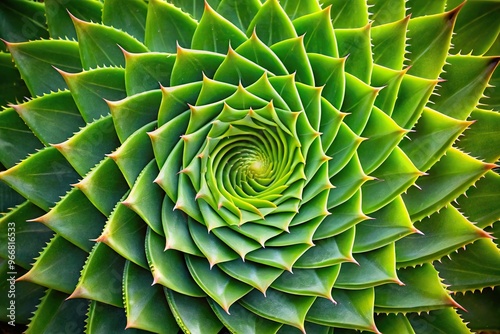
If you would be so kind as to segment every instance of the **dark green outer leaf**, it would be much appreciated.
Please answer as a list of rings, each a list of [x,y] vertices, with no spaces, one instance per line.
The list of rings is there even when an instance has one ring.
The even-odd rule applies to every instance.
[[[459,294],[455,296],[456,299],[468,312],[461,312],[460,316],[468,323],[468,327],[474,331],[481,332],[484,330],[485,332],[492,331],[492,334],[500,328],[500,308],[498,308],[498,301],[500,298],[500,291],[498,287],[494,289],[487,289],[481,292],[467,293],[463,295]]]
[[[166,52],[170,52],[175,53],[177,46],[186,47],[190,47],[192,37],[197,26],[197,22],[177,8],[169,3],[157,0],[151,0],[149,3],[145,32],[145,44],[151,51]]]
[[[10,42],[20,42],[42,38],[49,38],[44,15],[44,5],[41,3],[29,1],[7,0],[0,3],[0,38],[1,38]],[[23,25],[19,25],[22,21]]]
[[[85,324],[88,301],[82,299],[66,300],[67,295],[58,291],[49,289],[46,293],[37,309],[33,318],[30,323],[26,332],[28,334],[64,332],[69,328],[79,332],[83,332]]]
[[[78,280],[80,271],[88,254],[64,239],[60,236],[56,235],[49,243],[28,273],[18,279],[35,283],[46,287],[70,294],[74,289]]]
[[[60,89],[64,89],[67,87],[62,77],[54,68],[55,67],[63,71],[70,72],[78,72],[81,68],[81,62],[77,43],[73,41],[61,40],[39,40],[25,43],[8,43],[7,46],[28,88],[33,96],[39,95]]]
[[[26,221],[36,218],[45,213],[44,211],[28,201],[26,201],[0,218],[0,239],[2,246],[0,249],[0,257],[7,260],[11,260],[8,245],[15,241],[15,245],[23,245],[23,247],[16,247],[15,258],[16,265],[20,266],[27,270],[30,268],[34,258],[38,256],[40,249],[50,240],[53,235],[53,231],[40,224]]]
[[[127,317],[127,328],[136,328],[146,330],[157,333],[165,334],[172,333],[178,330],[177,324],[168,306],[162,287],[158,286],[151,287],[149,283],[151,276],[150,272],[127,261],[124,271],[123,285],[124,301]]]
[[[49,147],[31,156],[19,164],[8,170],[0,173],[0,179],[7,183],[26,198],[38,206],[46,211],[55,203],[59,200],[59,196],[66,193],[70,188],[70,184],[74,183],[78,180],[78,175],[59,152],[55,148]]]
[[[2,80],[0,83],[0,105],[5,105],[8,103],[15,103],[19,100],[22,100],[24,96],[29,96],[29,91],[26,85],[22,79],[18,70],[15,66],[9,53],[0,52],[0,73],[2,73]]]
[[[76,39],[77,37],[75,29],[70,14],[82,20],[100,23],[101,21],[101,13],[103,6],[100,2],[89,0],[44,0],[45,12],[47,19],[48,28],[51,38],[61,38]]]
[[[434,265],[439,272],[440,276],[444,278],[444,282],[450,285],[449,289],[453,291],[473,291],[477,289],[481,290],[486,287],[491,287],[500,285],[500,251],[492,240],[487,240],[481,239],[467,246],[465,250],[460,248],[457,253],[453,253],[447,258],[443,258],[440,262],[436,262]]]
[[[5,168],[10,168],[23,159],[26,158],[29,153],[33,153],[38,149],[44,148],[44,146],[28,127],[13,108],[9,108],[0,112],[0,124],[2,124],[2,131],[0,131],[0,151],[2,152],[0,155],[0,161]]]
[[[206,298],[196,298],[177,293],[172,290],[164,288],[164,291],[171,310],[179,326],[183,332],[188,332],[194,334],[217,334],[223,327],[223,325],[214,314]],[[196,308],[192,306],[196,304]]]
[[[459,334],[470,334],[470,330],[462,318],[462,315],[458,315],[455,309],[451,308],[446,308],[439,310],[434,310],[428,313],[422,313],[417,316],[417,314],[413,313],[407,316],[416,333],[447,333],[451,332]]]
[[[83,268],[77,285],[72,294],[67,298],[83,298],[97,301],[122,308],[123,307],[122,294],[122,282],[124,266],[126,260],[111,249],[110,247],[103,243],[96,243],[89,255]]]
[[[124,309],[94,301],[91,301],[87,317],[86,333],[99,334],[106,334],[110,333],[123,334],[140,334],[145,332],[138,330],[132,328],[128,329],[126,327],[127,321]]]
[[[102,20],[104,25],[111,26],[124,31],[136,38],[140,43],[144,41],[147,10],[147,4],[142,0],[128,0],[125,6],[121,0],[106,0],[102,9]],[[77,15],[71,11],[70,11],[72,14]]]

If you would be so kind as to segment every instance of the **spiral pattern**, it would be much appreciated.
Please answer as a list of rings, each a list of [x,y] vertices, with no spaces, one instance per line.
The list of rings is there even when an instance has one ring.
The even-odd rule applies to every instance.
[[[498,36],[488,37],[478,54],[452,54],[451,41],[465,49],[469,46],[460,34],[470,13],[487,7],[498,13],[498,2],[420,7],[412,1],[414,17],[403,1],[204,1],[132,1],[123,7],[118,0],[66,4],[69,16],[58,2],[46,0],[44,5],[31,3],[30,10],[46,13],[49,37],[27,42],[2,36],[32,99],[11,105],[0,113],[4,129],[0,142],[8,151],[0,155],[5,168],[0,177],[12,190],[16,207],[1,218],[2,227],[14,220],[21,230],[40,222],[37,232],[18,238],[28,247],[16,264],[31,300],[44,296],[28,326],[28,333],[55,332],[69,318],[90,333],[129,331],[205,333],[325,333],[355,330],[376,332],[428,332],[431,325],[457,332],[469,332],[456,309],[460,307],[440,280],[442,276],[455,292],[498,285],[499,270],[487,270],[491,282],[468,285],[450,273],[458,261],[434,263],[471,242],[472,256],[485,252],[489,264],[499,263],[500,251],[490,239],[499,216],[497,209],[488,214],[482,209],[492,203],[487,193],[498,199],[499,174],[493,170],[500,155],[498,148],[488,149],[480,141],[483,122],[498,124],[498,104],[485,100],[482,93],[493,95],[498,91],[488,85],[500,58],[494,55]],[[461,195],[476,184],[479,205]],[[19,5],[10,1],[3,14]],[[29,263],[39,251],[48,242],[33,265]],[[30,312],[37,304],[25,302]],[[489,107],[478,109],[480,101]]]

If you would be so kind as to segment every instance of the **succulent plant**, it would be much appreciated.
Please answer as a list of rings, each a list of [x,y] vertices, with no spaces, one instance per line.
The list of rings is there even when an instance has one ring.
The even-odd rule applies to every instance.
[[[347,333],[356,330],[379,333],[461,333],[500,329],[500,253],[494,237],[500,235],[500,178],[496,164],[500,156],[500,80],[497,64],[500,60],[500,1],[494,0],[348,0],[194,0],[104,0],[47,0],[43,2],[10,0],[0,3],[0,36],[6,45],[1,53],[0,130],[0,211],[6,212],[0,219],[0,291],[2,295],[0,318],[6,326],[27,324],[26,333],[179,333]]]

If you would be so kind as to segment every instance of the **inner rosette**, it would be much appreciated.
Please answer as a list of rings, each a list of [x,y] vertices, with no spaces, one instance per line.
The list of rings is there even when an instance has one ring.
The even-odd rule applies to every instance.
[[[319,131],[319,117],[313,125],[303,105],[300,92],[320,97],[321,89],[295,83],[294,75],[268,77],[264,73],[261,78],[247,86],[224,83],[204,77],[201,82],[162,89],[163,97],[159,115],[160,123],[158,129],[150,133],[156,158],[160,171],[156,181],[167,194],[168,207],[182,212],[196,247],[211,265],[241,258],[283,270],[291,270],[297,259],[313,245],[313,234],[327,213],[328,194],[331,187],[328,175],[328,157],[324,154]],[[197,96],[183,97],[186,86],[198,86]],[[280,96],[292,96],[295,104],[289,103]]]

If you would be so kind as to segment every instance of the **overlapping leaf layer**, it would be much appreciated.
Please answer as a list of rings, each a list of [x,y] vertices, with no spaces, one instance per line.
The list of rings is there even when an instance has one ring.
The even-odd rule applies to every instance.
[[[15,244],[15,267],[11,248],[1,246],[1,292],[7,296],[11,272],[17,274],[16,323],[28,324],[27,333],[84,332],[93,333],[145,332],[166,333],[345,333],[357,330],[379,333],[461,333],[499,328],[500,251],[492,238],[499,235],[500,176],[495,170],[500,154],[500,108],[497,65],[500,60],[500,2],[495,0],[444,1],[366,0],[276,0],[142,1],[47,0],[39,2],[10,0],[0,3],[0,34],[6,45],[1,55],[0,129],[0,205],[5,214],[0,221],[2,244]],[[10,322],[7,304],[1,299],[1,321]]]

